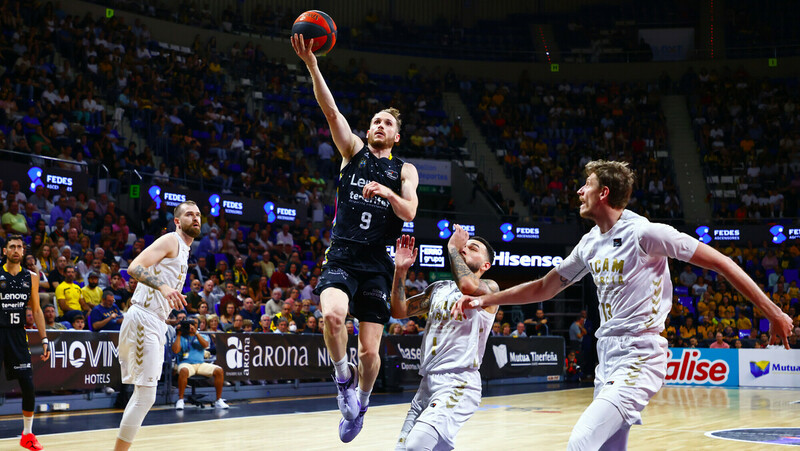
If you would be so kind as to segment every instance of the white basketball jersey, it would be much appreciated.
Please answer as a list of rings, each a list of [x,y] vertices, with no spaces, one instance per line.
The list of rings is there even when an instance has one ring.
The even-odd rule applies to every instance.
[[[153,274],[157,276],[167,285],[177,290],[182,291],[185,281],[188,269],[188,260],[190,248],[178,235],[177,232],[170,233],[178,243],[179,247],[179,251],[177,256],[173,258],[165,258],[158,263],[151,267]],[[163,296],[160,291],[139,283],[131,299],[131,304],[150,311],[163,320],[166,321],[172,309],[167,301]]]
[[[469,310],[466,318],[451,318],[450,310],[454,304],[462,295],[454,281],[439,281],[434,283],[427,323],[421,350],[422,359],[419,374],[454,372],[479,369],[485,349],[487,338],[491,330],[495,315],[482,309]]]
[[[597,287],[601,324],[596,333],[597,337],[609,336],[636,335],[643,333],[660,333],[664,328],[665,319],[671,309],[672,289],[667,257],[688,261],[692,258],[698,245],[698,240],[667,225],[652,223],[645,218],[625,209],[622,216],[610,230],[603,234],[597,226],[591,229],[556,270],[563,277],[575,282],[590,271]]]

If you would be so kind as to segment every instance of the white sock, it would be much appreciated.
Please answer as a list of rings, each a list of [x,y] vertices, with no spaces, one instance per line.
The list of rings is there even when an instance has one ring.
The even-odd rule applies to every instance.
[[[368,391],[364,391],[359,387],[357,391],[357,392],[361,406],[362,409],[368,406],[371,390],[367,392]]]
[[[28,434],[32,433],[33,415],[29,417],[23,415],[23,423],[24,425],[23,434]]]
[[[347,381],[350,377],[350,371],[347,359],[348,358],[344,357],[340,360],[335,362],[334,363],[335,374],[338,381],[342,382]]]

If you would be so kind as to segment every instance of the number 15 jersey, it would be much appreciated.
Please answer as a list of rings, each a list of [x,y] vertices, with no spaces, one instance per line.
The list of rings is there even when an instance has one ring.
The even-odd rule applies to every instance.
[[[401,173],[404,161],[391,155],[387,158],[377,158],[366,145],[355,154],[340,172],[340,185],[337,191],[337,201],[332,234],[333,240],[342,240],[373,245],[393,243],[402,232],[403,221],[396,216],[389,201],[379,195],[367,200],[362,195],[364,186],[372,181],[382,184],[397,194],[401,195]]]
[[[607,233],[601,233],[598,226],[594,226],[581,240],[571,253],[555,270],[563,277],[575,282],[590,272],[597,287],[601,324],[595,335],[599,338],[609,336],[638,335],[645,333],[660,333],[664,328],[665,319],[672,307],[672,287],[667,258],[689,261],[693,256],[699,243],[697,239],[678,231],[669,225],[654,223],[639,215],[625,209],[619,219]]]
[[[26,311],[31,294],[31,272],[23,268],[17,275],[12,275],[6,271],[5,264],[0,267],[0,328],[23,328],[25,319]]]

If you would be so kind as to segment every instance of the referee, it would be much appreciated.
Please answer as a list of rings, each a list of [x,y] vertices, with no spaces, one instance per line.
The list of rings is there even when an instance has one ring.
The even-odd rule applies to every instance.
[[[45,362],[49,357],[49,347],[45,329],[45,322],[39,301],[39,276],[22,268],[20,264],[25,254],[25,245],[20,235],[9,235],[4,248],[5,262],[0,269],[0,364],[4,365],[7,380],[18,379],[22,393],[22,406],[24,427],[19,445],[28,450],[43,450],[42,446],[32,432],[33,412],[35,403],[30,351],[28,347],[27,336],[24,328],[27,305],[32,309],[36,325],[42,341],[43,351],[41,358]]]

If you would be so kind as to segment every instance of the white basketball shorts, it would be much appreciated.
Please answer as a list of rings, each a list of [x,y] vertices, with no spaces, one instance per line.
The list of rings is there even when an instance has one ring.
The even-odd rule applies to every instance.
[[[666,375],[667,352],[668,344],[666,339],[656,334],[645,334],[637,336],[619,336],[601,337],[598,341],[598,364],[596,368],[594,398],[605,399],[617,407],[628,425],[641,424],[641,412],[662,386]]]
[[[416,416],[415,422],[421,422],[426,423],[435,428],[443,443],[435,449],[453,449],[456,435],[461,428],[477,410],[480,404],[482,391],[480,375],[479,371],[467,371],[458,373],[427,374],[422,380],[415,396],[412,401],[406,421],[412,420]],[[405,449],[402,441],[398,445],[398,449]],[[401,441],[405,436],[410,430],[402,432]]]
[[[118,348],[122,379],[122,383],[146,386],[156,386],[160,378],[164,361],[167,325],[154,314],[150,313],[135,305],[130,308],[126,314],[120,331]]]

